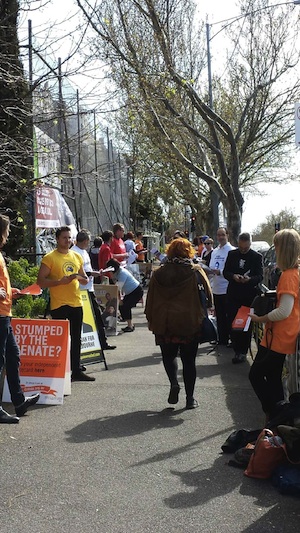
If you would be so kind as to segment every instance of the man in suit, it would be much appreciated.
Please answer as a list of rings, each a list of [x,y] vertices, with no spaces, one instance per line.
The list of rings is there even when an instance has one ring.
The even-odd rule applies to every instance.
[[[256,288],[263,278],[263,272],[262,255],[251,249],[251,239],[249,233],[240,233],[238,240],[238,248],[229,252],[227,258],[223,272],[224,278],[228,280],[227,295],[227,309],[228,319],[230,327],[237,313],[238,309],[242,306],[250,307],[253,300],[257,293]],[[252,329],[250,324],[248,332],[231,330],[231,338],[235,354],[232,360],[233,364],[242,363],[246,361],[246,357],[251,340]]]

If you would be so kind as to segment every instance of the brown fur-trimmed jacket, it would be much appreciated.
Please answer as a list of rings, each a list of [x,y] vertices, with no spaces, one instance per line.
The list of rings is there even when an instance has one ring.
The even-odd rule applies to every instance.
[[[200,332],[201,324],[205,314],[200,301],[198,289],[198,285],[199,281],[196,275],[197,269],[200,274],[208,300],[208,307],[212,306],[212,295],[208,279],[202,268],[192,263],[188,264],[175,263],[167,262],[153,273],[150,281],[145,309],[149,330],[158,335],[173,336],[171,335],[188,336],[195,335]]]

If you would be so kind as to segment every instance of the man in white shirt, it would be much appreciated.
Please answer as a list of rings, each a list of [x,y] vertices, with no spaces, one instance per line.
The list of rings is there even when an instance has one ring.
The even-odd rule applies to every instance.
[[[76,240],[76,244],[72,246],[71,250],[80,254],[83,259],[84,265],[84,269],[89,278],[88,284],[84,286],[79,285],[81,289],[87,289],[90,295],[90,300],[92,304],[96,322],[99,338],[100,343],[102,350],[113,350],[117,346],[108,344],[107,339],[105,333],[105,329],[103,321],[101,314],[94,292],[94,282],[93,278],[99,276],[99,271],[95,271],[92,267],[90,257],[87,251],[90,244],[90,233],[86,230],[82,229],[77,235]]]
[[[217,240],[219,244],[218,247],[213,250],[210,261],[209,266],[213,274],[211,283],[214,301],[216,320],[217,318],[218,339],[218,345],[227,345],[229,341],[230,328],[229,326],[227,312],[227,290],[228,282],[223,275],[223,271],[228,253],[235,248],[228,241],[228,230],[223,227],[219,227],[217,231]]]

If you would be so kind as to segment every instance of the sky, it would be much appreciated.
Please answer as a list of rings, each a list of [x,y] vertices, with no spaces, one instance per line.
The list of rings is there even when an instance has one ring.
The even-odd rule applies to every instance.
[[[265,221],[267,216],[271,214],[278,214],[281,210],[290,209],[298,216],[300,221],[300,183],[294,181],[283,185],[267,184],[263,184],[259,186],[257,195],[249,194],[245,194],[244,198],[245,200],[242,221],[242,231],[247,231],[251,233],[258,227],[258,225]],[[239,12],[237,5],[236,0],[197,0],[200,12],[207,14],[207,22],[212,23],[211,32],[212,36],[215,30],[220,29],[222,25],[216,22],[236,16]],[[300,180],[300,149],[298,146],[296,155],[295,166],[299,173]],[[280,0],[274,1],[270,0],[269,4],[274,5],[280,2]],[[216,56],[216,51],[212,48],[212,54]],[[214,41],[212,41],[212,47],[214,46]]]
[[[294,182],[283,185],[268,184],[259,186],[257,195],[245,194],[245,201],[242,220],[242,231],[248,231],[252,233],[260,223],[264,222],[269,214],[277,214],[283,209],[292,209],[296,215],[300,217],[300,203],[298,199],[300,195],[300,183]],[[220,52],[219,47],[222,47],[222,35],[213,41],[213,34],[223,27],[219,22],[229,19],[238,15],[239,11],[236,0],[195,0],[198,6],[200,18],[211,24],[211,35],[212,69]],[[27,18],[32,18],[33,32],[40,36],[45,35],[50,21],[59,21],[68,18],[69,24],[73,25],[75,21],[72,16],[76,9],[74,0],[52,0],[45,8],[32,11],[28,17],[23,16],[20,22],[20,34],[26,43],[27,33]],[[65,41],[60,41],[57,50],[53,50],[53,59],[59,54],[62,58],[67,56],[72,43]],[[88,90],[92,81],[88,78],[76,77],[71,79],[76,83],[76,78],[80,87]],[[300,175],[300,149],[299,147],[295,163]],[[281,0],[270,0],[269,5],[275,5]],[[64,26],[61,26],[61,35],[64,31]],[[46,1],[41,0],[41,4]]]

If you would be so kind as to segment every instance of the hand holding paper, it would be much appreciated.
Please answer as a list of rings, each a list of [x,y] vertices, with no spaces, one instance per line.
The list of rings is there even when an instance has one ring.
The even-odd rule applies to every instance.
[[[29,295],[36,296],[41,295],[42,291],[41,287],[35,283],[21,290],[18,293],[17,292],[15,297],[19,295]],[[17,291],[19,290],[17,289],[12,289]]]
[[[134,250],[130,250],[130,252],[128,254],[127,265],[129,265],[133,263],[136,259],[138,256],[138,255]]]

